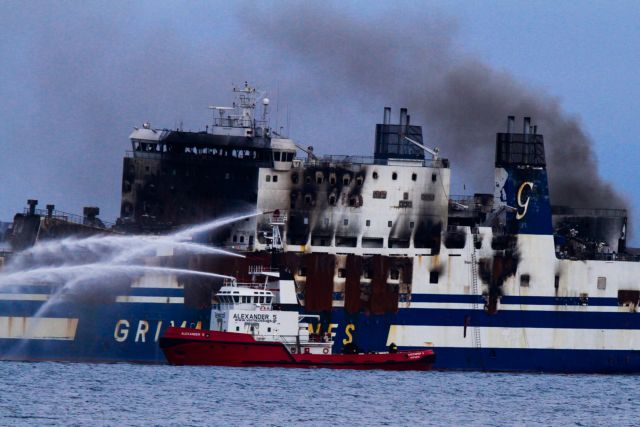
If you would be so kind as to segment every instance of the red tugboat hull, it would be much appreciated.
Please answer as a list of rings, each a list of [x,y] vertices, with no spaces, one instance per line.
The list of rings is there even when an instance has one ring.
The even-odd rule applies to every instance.
[[[213,331],[185,328],[170,327],[160,339],[160,345],[169,363],[173,365],[200,365],[246,367],[250,366],[273,367],[351,369],[364,370],[378,369],[385,370],[430,370],[435,360],[434,350],[399,351],[395,353],[339,354],[292,354],[283,343],[274,341],[257,341],[249,334]]]

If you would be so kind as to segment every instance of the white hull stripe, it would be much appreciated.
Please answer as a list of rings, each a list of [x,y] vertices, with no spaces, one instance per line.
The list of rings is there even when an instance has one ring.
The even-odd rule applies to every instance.
[[[118,296],[115,302],[126,303],[160,303],[164,304],[168,303],[175,304],[184,304],[184,297],[151,296]],[[4,293],[0,295],[0,301],[46,301],[50,299],[51,295],[45,294],[24,294]]]
[[[9,339],[26,339],[49,340],[71,340],[75,339],[78,322],[78,318],[58,318],[36,317],[16,317],[0,317],[0,338]]]
[[[619,312],[624,313],[629,312],[629,307],[593,306],[557,305],[531,305],[509,304],[499,304],[498,312],[507,310],[514,311],[550,311],[555,312],[559,311],[564,312],[608,312],[615,313]],[[399,303],[399,308],[406,309],[460,309],[469,310],[473,309],[473,305],[469,303],[449,303],[427,302],[412,302],[410,303]],[[477,304],[478,309],[482,309],[484,304]]]
[[[26,294],[4,293],[0,293],[0,300],[13,301],[48,301],[50,294]]]
[[[529,328],[480,327],[480,348],[487,348],[582,350],[640,350],[640,330],[592,329],[581,329],[559,328],[553,329]],[[475,347],[473,326],[466,327],[466,336],[464,336],[464,326],[424,326],[392,325],[388,336],[387,345],[393,342],[399,346],[422,347],[426,346],[445,347]]]
[[[119,296],[116,298],[116,302],[125,303],[155,303],[168,304],[166,303],[175,304],[184,304],[184,297],[165,297],[143,296]]]

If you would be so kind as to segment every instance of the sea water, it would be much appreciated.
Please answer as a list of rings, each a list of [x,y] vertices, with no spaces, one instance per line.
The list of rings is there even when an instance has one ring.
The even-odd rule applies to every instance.
[[[640,415],[637,410],[640,393],[637,376],[514,374],[505,373],[344,371],[319,369],[183,367],[117,364],[40,363],[0,362],[0,426],[25,425],[240,425],[281,426],[304,425],[322,426],[337,425],[562,425],[585,426],[596,425],[619,426],[640,424]]]

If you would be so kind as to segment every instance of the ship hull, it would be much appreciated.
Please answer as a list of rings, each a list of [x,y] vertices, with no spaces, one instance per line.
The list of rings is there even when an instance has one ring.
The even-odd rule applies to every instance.
[[[573,373],[640,373],[640,351],[634,349],[634,339],[640,327],[636,313],[596,312],[583,308],[567,311],[566,301],[560,301],[555,311],[504,310],[488,316],[482,309],[420,308],[402,308],[398,312],[377,315],[360,313],[349,314],[342,308],[335,308],[329,313],[321,313],[321,323],[312,327],[316,331],[325,329],[334,335],[334,353],[339,353],[344,345],[351,342],[368,351],[384,351],[392,341],[405,351],[433,346],[438,355],[433,369]],[[32,294],[22,293],[0,302],[0,360],[41,361],[167,363],[158,343],[163,333],[170,325],[209,327],[209,309],[188,309],[183,303],[149,302],[75,303],[57,303],[42,315],[42,301],[25,301]],[[140,298],[171,298],[166,291],[156,291],[154,295]],[[474,327],[479,329],[479,347],[474,341]],[[598,304],[598,299],[592,299],[591,304]]]
[[[102,362],[107,363],[125,362],[158,364],[166,362],[158,344],[159,337],[170,325],[202,327],[209,324],[210,309],[197,309],[186,307],[176,290],[147,290],[144,296],[138,294],[118,297],[127,301],[96,302],[78,301],[63,301],[52,304],[35,300],[49,298],[41,293],[26,293],[4,294],[0,303],[0,360],[38,361]]]
[[[423,371],[430,370],[435,359],[434,352],[430,350],[421,350],[392,353],[362,354],[305,354],[291,353],[281,342],[256,341],[248,334],[197,330],[186,328],[169,328],[160,340],[160,346],[170,364],[177,365],[191,365],[247,367],[320,368],[366,370],[392,370],[396,371],[415,370]]]

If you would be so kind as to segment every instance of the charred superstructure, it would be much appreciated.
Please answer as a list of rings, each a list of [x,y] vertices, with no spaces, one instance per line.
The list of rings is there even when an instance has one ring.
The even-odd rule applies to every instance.
[[[277,137],[267,125],[269,99],[262,98],[263,115],[261,120],[254,118],[258,93],[246,84],[243,88],[233,90],[240,96],[233,107],[212,106],[213,123],[201,132],[186,132],[179,129],[154,129],[147,123],[131,133],[132,153],[124,159],[122,187],[121,224],[127,231],[146,232],[165,232],[180,225],[197,223],[255,206],[257,197],[258,171],[264,167],[273,167],[281,162],[281,151],[273,150],[274,146],[286,145],[287,140]],[[290,164],[295,149],[282,152]]]
[[[170,251],[148,261],[158,265],[176,265],[235,276],[244,281],[250,269],[276,269],[294,280],[300,309],[321,319],[310,326],[314,333],[332,333],[337,353],[342,347],[381,351],[392,343],[407,349],[434,345],[439,353],[435,368],[572,372],[640,372],[640,319],[635,311],[640,301],[640,286],[634,279],[640,272],[638,257],[626,244],[626,211],[613,209],[589,210],[552,205],[549,194],[544,139],[528,117],[517,131],[514,117],[508,117],[506,131],[497,134],[494,191],[465,196],[450,195],[450,163],[423,138],[421,127],[412,123],[406,108],[392,124],[391,109],[385,107],[382,122],[376,126],[373,156],[321,156],[272,130],[268,125],[269,101],[247,85],[235,91],[238,100],[230,107],[211,107],[214,121],[201,132],[153,128],[147,123],[130,134],[133,151],[124,159],[121,216],[115,228],[118,232],[164,234],[181,227],[237,213],[265,212],[236,222],[201,239],[241,252],[246,258],[223,259],[206,255],[186,256]],[[109,348],[110,360],[159,360],[156,339],[172,320],[204,325],[220,283],[206,279],[162,278],[156,276],[137,279],[127,295],[118,296],[113,303],[127,301],[129,311],[114,320],[111,306],[100,306],[109,329],[92,348]],[[262,103],[262,118],[256,119],[256,105]],[[307,154],[297,158],[298,149]]]

